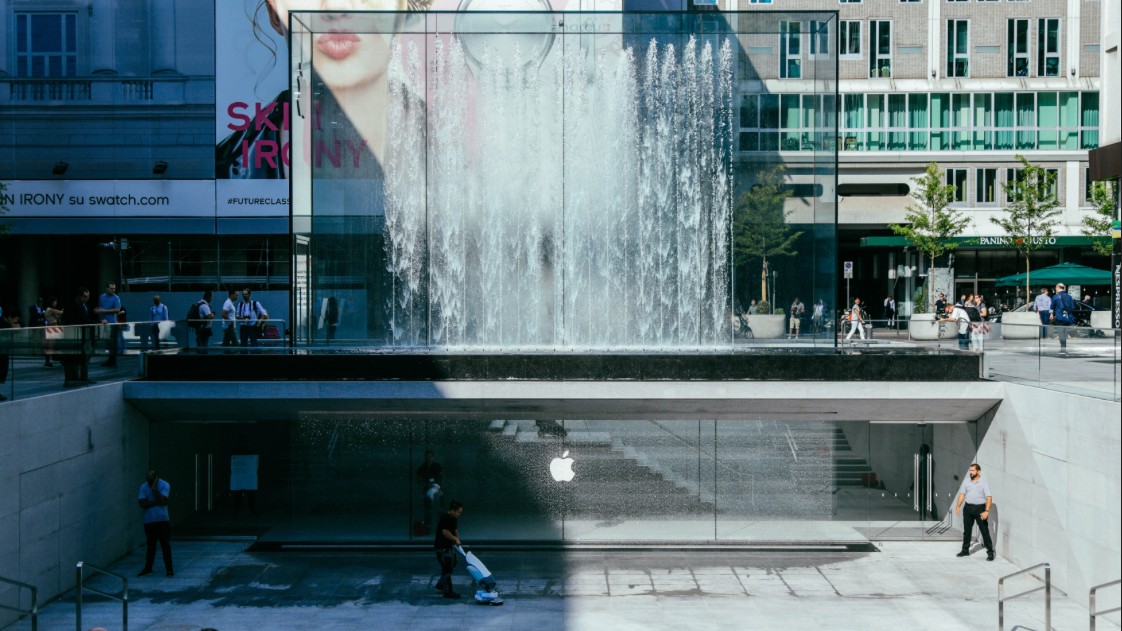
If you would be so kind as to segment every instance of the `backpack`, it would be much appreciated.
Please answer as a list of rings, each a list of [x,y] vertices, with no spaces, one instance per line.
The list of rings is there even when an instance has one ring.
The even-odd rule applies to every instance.
[[[197,329],[202,327],[204,323],[201,321],[200,308],[200,303],[196,302],[191,305],[186,315],[187,325],[190,328]]]
[[[968,306],[963,309],[967,312],[970,322],[981,322],[982,318],[979,311],[977,307],[972,306]]]

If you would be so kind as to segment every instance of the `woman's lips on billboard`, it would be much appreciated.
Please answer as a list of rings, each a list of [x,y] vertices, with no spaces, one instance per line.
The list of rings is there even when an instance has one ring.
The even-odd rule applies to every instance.
[[[334,32],[321,35],[316,41],[317,48],[330,58],[337,60],[345,59],[355,52],[358,46],[359,41],[359,37],[353,33],[339,33]]]

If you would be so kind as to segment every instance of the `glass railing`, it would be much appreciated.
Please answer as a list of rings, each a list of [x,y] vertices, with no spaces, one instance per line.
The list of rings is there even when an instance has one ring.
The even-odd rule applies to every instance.
[[[942,349],[955,349],[983,354],[983,376],[992,379],[1021,383],[1054,390],[1118,401],[1122,395],[1120,383],[1120,330],[1089,326],[1044,326],[1037,322],[987,322],[966,324],[966,333],[960,337],[958,323],[913,319],[908,324],[908,339],[911,343]],[[1033,320],[1038,316],[1032,313],[1022,319]],[[1024,314],[1015,313],[1005,315],[1016,317]]]
[[[235,320],[230,326],[219,320],[170,321],[35,327],[0,329],[0,401],[45,395],[69,389],[128,380],[141,376],[142,356],[147,353],[256,352],[288,347],[287,325],[284,320],[264,320],[252,325]]]

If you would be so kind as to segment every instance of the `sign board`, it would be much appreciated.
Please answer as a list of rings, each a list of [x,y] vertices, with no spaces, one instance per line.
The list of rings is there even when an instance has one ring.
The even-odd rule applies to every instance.
[[[230,491],[248,490],[252,490],[256,491],[258,487],[258,455],[233,455],[231,458]]]
[[[845,261],[843,264],[843,268],[844,278],[849,279],[853,278],[853,268],[854,266],[852,261]]]

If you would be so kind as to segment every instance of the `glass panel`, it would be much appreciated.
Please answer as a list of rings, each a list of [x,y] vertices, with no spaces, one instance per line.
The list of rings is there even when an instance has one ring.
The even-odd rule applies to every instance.
[[[1037,106],[1038,110],[1038,124],[1040,128],[1038,136],[1038,149],[1044,150],[1049,149],[1057,149],[1059,142],[1057,128],[1059,120],[1057,93],[1051,92],[1040,92],[1038,96]]]
[[[1013,150],[1013,132],[1015,117],[1013,105],[1014,101],[1013,93],[995,93],[994,98],[995,120],[995,149],[1002,150]]]
[[[867,95],[866,101],[867,109],[866,127],[870,130],[867,135],[866,146],[867,150],[882,150],[884,146],[885,135],[882,129],[885,124],[885,113],[884,111],[885,95],[872,95]]]
[[[927,150],[929,136],[928,105],[928,96],[924,94],[910,94],[909,99],[909,128],[913,130],[910,134],[910,149],[915,150]]]
[[[957,150],[966,150],[970,148],[971,138],[970,124],[971,116],[971,95],[967,93],[953,93],[952,98],[952,124],[955,128],[953,132],[953,147]]]
[[[741,98],[740,121],[741,127],[754,128],[758,127],[758,99],[757,95],[743,95]]]
[[[889,111],[889,119],[888,123],[891,129],[889,133],[889,149],[894,150],[905,150],[907,147],[907,129],[908,125],[907,114],[907,95],[901,94],[892,94],[888,95]]]
[[[1099,144],[1099,134],[1098,130],[1099,120],[1099,94],[1096,92],[1082,92],[1082,138],[1081,149],[1090,149],[1097,148]]]
[[[1036,130],[1035,113],[1035,93],[1016,93],[1016,102],[1017,149],[1033,149],[1035,145]]]
[[[1078,128],[1080,123],[1079,93],[1073,92],[1063,92],[1059,94],[1060,106],[1060,150],[1077,150],[1079,146]]]
[[[747,188],[745,175],[759,170],[730,159],[737,147],[767,152],[811,149],[815,144],[806,123],[815,120],[814,95],[763,94],[756,113],[751,97],[744,103],[733,68],[740,41],[734,25],[785,43],[790,61],[801,54],[801,24],[789,21],[785,40],[776,15],[752,15],[728,24],[723,17],[690,14],[590,13],[603,37],[558,30],[551,14],[505,14],[519,29],[505,33],[487,13],[428,14],[424,19],[394,21],[388,13],[358,13],[352,20],[384,44],[366,62],[390,76],[389,97],[372,101],[334,84],[336,61],[314,42],[330,35],[332,13],[310,12],[299,16],[322,33],[293,33],[294,41],[306,43],[315,83],[301,92],[319,122],[301,136],[311,163],[293,162],[294,199],[310,199],[311,306],[334,299],[353,306],[354,343],[378,347],[601,349],[631,346],[691,347],[733,343],[727,317],[736,293],[759,291],[759,262],[732,253],[732,195]],[[771,271],[807,287],[797,290],[805,296],[821,293],[814,279],[827,260],[802,256],[819,241],[814,230],[802,230],[808,247],[800,257],[776,261]],[[809,87],[828,85],[837,64],[817,57],[798,71]],[[868,123],[883,131],[886,104],[880,97]],[[833,156],[825,153],[814,174],[833,177]],[[382,124],[396,131],[384,143],[366,132]],[[514,171],[536,182],[531,191],[508,176]]]
[[[987,150],[992,148],[992,95],[987,93],[974,94],[974,140],[973,149],[978,150]]]
[[[949,128],[951,120],[950,94],[939,93],[931,95],[931,114],[932,118],[931,150],[950,150],[950,135]]]
[[[851,442],[851,428],[867,427],[866,423],[796,422],[763,421],[759,422],[718,421],[716,425],[717,539],[725,541],[776,542],[804,539],[838,542],[865,540],[861,531],[867,523],[867,490],[861,486],[860,454],[864,449],[853,449]]]

